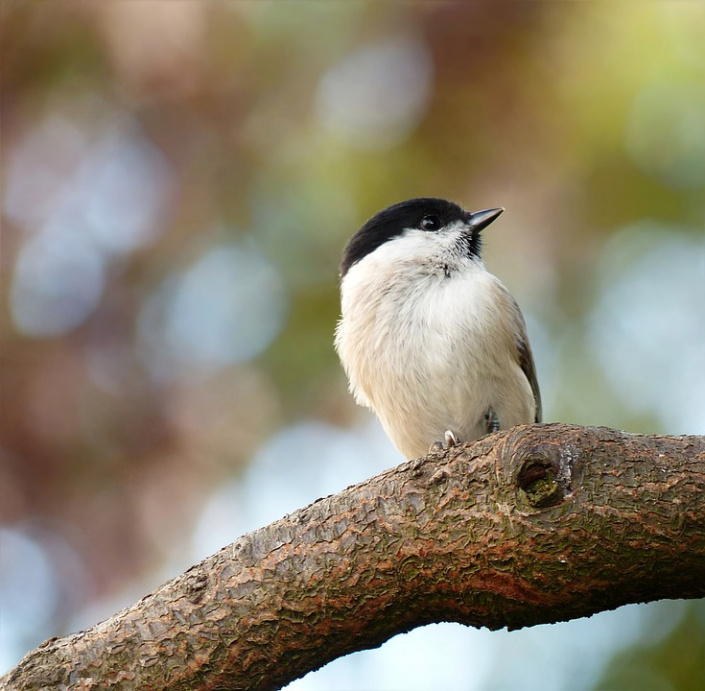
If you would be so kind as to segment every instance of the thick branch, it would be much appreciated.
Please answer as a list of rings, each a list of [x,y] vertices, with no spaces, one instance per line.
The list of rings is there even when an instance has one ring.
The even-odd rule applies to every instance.
[[[609,429],[552,424],[520,427],[441,454],[405,464],[302,509],[240,539],[105,622],[86,631],[42,644],[0,681],[1,689],[273,689],[346,653],[377,646],[395,634],[429,622],[454,621],[476,626],[516,628],[580,617],[628,603],[705,596],[705,437],[634,436]]]

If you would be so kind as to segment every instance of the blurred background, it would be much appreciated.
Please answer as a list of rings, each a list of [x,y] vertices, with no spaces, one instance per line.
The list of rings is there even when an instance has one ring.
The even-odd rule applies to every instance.
[[[448,197],[473,210],[502,205],[508,210],[486,234],[485,264],[513,291],[526,315],[544,399],[545,420],[615,427],[638,433],[705,434],[705,4],[699,1],[649,3],[467,2],[207,2],[145,1],[2,3],[2,169],[0,501],[0,673],[47,637],[91,626],[244,533],[402,461],[370,414],[354,405],[331,343],[338,307],[337,269],[345,241],[369,216],[388,204],[419,195]],[[437,624],[394,639],[379,649],[346,657],[289,686],[299,691],[370,689],[705,689],[705,607],[701,601],[631,606],[584,620],[508,633]]]

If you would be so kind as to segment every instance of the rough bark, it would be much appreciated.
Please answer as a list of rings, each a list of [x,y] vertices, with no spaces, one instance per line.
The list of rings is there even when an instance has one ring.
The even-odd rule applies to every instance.
[[[393,635],[430,622],[455,621],[474,626],[516,628],[580,617],[629,603],[705,596],[705,437],[636,436],[609,429],[552,424],[521,427],[403,465],[313,504],[243,537],[113,617],[89,630],[43,643],[0,681],[2,689],[274,689],[349,652],[378,646]]]

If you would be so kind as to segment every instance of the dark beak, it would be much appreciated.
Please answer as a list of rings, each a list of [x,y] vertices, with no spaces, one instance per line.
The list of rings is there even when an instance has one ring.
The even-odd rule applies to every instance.
[[[504,212],[505,208],[502,207],[498,208],[488,209],[471,213],[467,217],[467,226],[474,232],[479,232],[489,225]]]

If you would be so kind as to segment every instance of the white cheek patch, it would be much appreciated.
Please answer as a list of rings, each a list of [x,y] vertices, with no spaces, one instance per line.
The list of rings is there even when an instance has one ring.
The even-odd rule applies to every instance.
[[[399,235],[392,238],[364,258],[369,259],[376,263],[393,265],[396,261],[406,264],[415,261],[426,263],[430,261],[436,261],[439,265],[461,257],[463,253],[462,249],[464,241],[463,237],[466,226],[459,220],[450,225],[437,231],[427,231],[415,228],[408,228]]]

